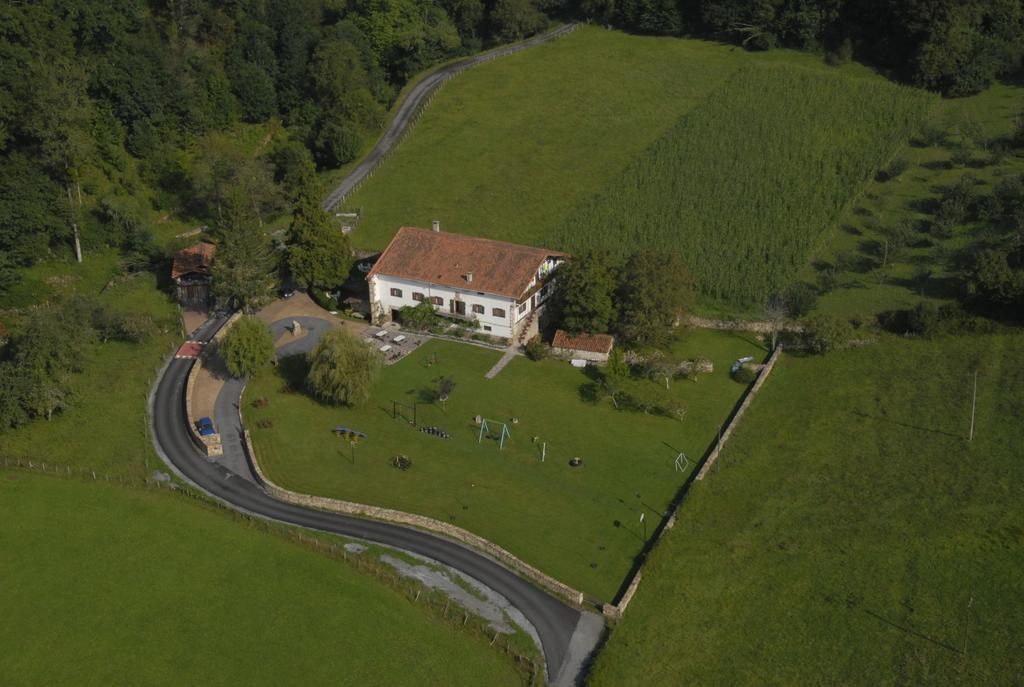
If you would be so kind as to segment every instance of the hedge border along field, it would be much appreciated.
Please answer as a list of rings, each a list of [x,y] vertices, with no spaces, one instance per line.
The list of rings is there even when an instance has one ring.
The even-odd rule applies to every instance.
[[[802,268],[823,235],[855,193],[915,131],[938,99],[921,91],[888,83],[782,65],[749,64],[740,70],[638,157],[607,187],[577,208],[556,232],[555,246],[573,252],[603,248],[619,255],[640,246],[682,252],[703,295],[739,304],[759,304],[784,288]]]

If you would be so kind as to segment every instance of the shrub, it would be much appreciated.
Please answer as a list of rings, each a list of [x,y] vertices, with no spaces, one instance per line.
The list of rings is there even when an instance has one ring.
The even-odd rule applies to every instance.
[[[748,364],[742,364],[732,375],[734,380],[745,385],[754,382],[759,374]]]
[[[1024,148],[1024,110],[1016,116],[1014,127],[1014,130],[1010,140],[1011,144],[1012,145],[1017,148]]]
[[[443,327],[447,325],[447,321],[439,315],[431,304],[423,302],[415,306],[408,306],[401,308],[400,313],[401,322],[404,327],[417,331],[434,331],[439,327]]]
[[[784,300],[788,315],[793,318],[799,318],[809,313],[816,303],[817,297],[817,290],[812,286],[802,282],[798,282],[787,288],[784,295]]]
[[[941,145],[947,140],[947,133],[941,128],[927,122],[919,128],[917,139],[925,146],[936,147]]]
[[[148,316],[127,314],[113,311],[106,307],[98,306],[93,314],[93,324],[101,341],[114,340],[138,343],[146,340],[151,336],[155,328],[152,318]]]
[[[818,288],[821,293],[827,293],[833,290],[837,287],[839,282],[837,270],[832,267],[826,267],[818,272]]]
[[[848,63],[852,60],[853,54],[853,47],[850,38],[845,38],[836,49],[826,53],[825,58],[825,62],[830,66],[840,66]]]
[[[950,162],[957,167],[964,167],[971,163],[973,156],[973,151],[968,146],[957,146],[951,153]]]
[[[530,339],[526,344],[525,349],[527,357],[535,361],[539,361],[548,357],[550,353],[550,347],[542,341],[538,335]]]
[[[244,377],[253,375],[274,357],[274,343],[269,330],[264,323],[254,317],[247,316],[239,319],[226,334],[219,347],[220,354],[231,374],[236,377]]]
[[[804,322],[803,343],[807,349],[816,353],[825,353],[842,347],[853,337],[853,329],[849,322],[830,314],[820,313],[811,316]]]
[[[910,164],[906,158],[898,157],[891,162],[886,168],[879,172],[877,179],[880,181],[889,181],[897,178],[905,172],[909,168]]]

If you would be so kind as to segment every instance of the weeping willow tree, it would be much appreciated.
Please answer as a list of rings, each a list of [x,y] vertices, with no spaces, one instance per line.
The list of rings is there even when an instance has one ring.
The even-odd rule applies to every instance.
[[[383,358],[378,351],[343,330],[334,330],[326,334],[309,355],[310,368],[307,377],[307,385],[314,394],[324,401],[332,404],[354,406],[367,400],[383,366]]]

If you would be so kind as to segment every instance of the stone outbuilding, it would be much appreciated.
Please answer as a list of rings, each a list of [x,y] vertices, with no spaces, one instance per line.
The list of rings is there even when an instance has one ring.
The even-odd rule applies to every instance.
[[[201,242],[178,251],[174,256],[171,271],[171,278],[175,286],[177,299],[182,306],[203,309],[211,304],[212,296],[210,287],[211,273],[216,246],[207,242]]]
[[[568,358],[586,360],[592,362],[602,363],[607,362],[610,353],[614,345],[614,337],[607,334],[589,334],[571,335],[560,329],[556,331],[552,344],[552,350],[555,355]]]

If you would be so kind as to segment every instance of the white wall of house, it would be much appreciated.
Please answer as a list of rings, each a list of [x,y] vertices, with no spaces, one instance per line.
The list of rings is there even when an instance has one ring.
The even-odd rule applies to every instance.
[[[424,300],[430,303],[432,298],[442,298],[442,303],[434,307],[442,315],[462,315],[452,312],[451,301],[465,303],[465,319],[475,318],[481,323],[481,332],[504,338],[513,338],[515,327],[530,311],[529,305],[521,316],[515,299],[476,291],[470,288],[462,289],[435,285],[384,275],[374,275],[370,282],[371,312],[376,323],[391,319],[393,310],[399,310],[403,307],[416,307],[421,301],[414,298],[414,294],[422,294]],[[495,309],[499,309],[499,314],[495,314]]]

